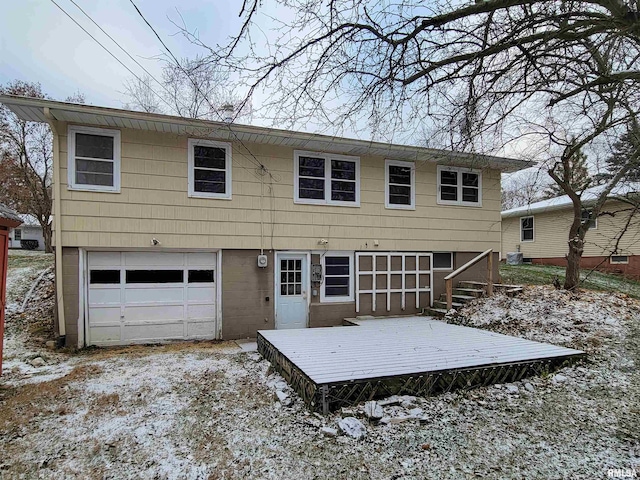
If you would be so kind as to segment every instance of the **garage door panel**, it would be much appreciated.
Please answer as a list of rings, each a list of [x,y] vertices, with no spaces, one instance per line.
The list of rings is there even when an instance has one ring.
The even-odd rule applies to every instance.
[[[188,316],[190,320],[206,319],[215,320],[215,309],[214,305],[208,305],[188,305]]]
[[[210,332],[215,329],[215,324],[212,320],[211,322],[194,322],[188,324],[188,334],[187,334],[189,338],[204,338],[210,336]]]
[[[123,340],[126,342],[153,342],[159,340],[181,339],[184,338],[184,326],[182,322],[176,323],[155,324],[151,326],[142,324],[138,325],[128,325],[123,328]]]
[[[121,252],[90,252],[90,262],[91,266],[119,266],[121,262]]]
[[[208,286],[204,287],[197,287],[189,286],[187,293],[187,298],[189,303],[196,302],[202,302],[215,303],[215,289],[213,284],[209,284]]]
[[[184,305],[160,305],[150,304],[147,306],[125,306],[125,321],[130,321],[134,322],[146,320],[150,325],[157,321],[166,320],[178,320],[182,321],[184,316]]]
[[[108,304],[113,304],[120,305],[120,293],[121,293],[119,288],[113,289],[93,288],[89,290],[89,306],[96,306]]]
[[[170,303],[184,303],[184,286],[167,288],[166,287],[152,288],[144,288],[127,286],[124,293],[125,295],[125,304],[128,305],[133,303],[137,304],[146,303],[153,303],[157,304]]]
[[[105,345],[112,344],[119,344],[121,341],[121,329],[119,325],[117,326],[93,326],[90,331],[90,344],[101,344]]]
[[[88,285],[88,336],[90,344],[105,345],[140,343],[150,343],[167,340],[194,338],[216,338],[217,299],[216,254],[200,252],[193,253],[155,252],[88,252],[88,270],[117,270],[121,275],[94,275],[94,283]],[[127,274],[131,271],[138,271],[134,274]],[[181,273],[174,275],[174,271]]]
[[[192,266],[202,267],[203,268],[208,267],[213,268],[215,265],[215,256],[213,256],[209,253],[201,252],[196,253],[192,253],[188,254],[187,259],[187,265]]]
[[[145,268],[151,266],[157,267],[168,266],[184,266],[185,258],[185,253],[172,253],[150,252],[124,252],[124,265],[128,267],[131,266],[144,266]]]
[[[103,325],[119,325],[121,321],[121,311],[120,304],[116,306],[102,306],[94,308],[90,307],[91,311],[91,315],[90,319],[92,327],[94,325],[98,326]]]

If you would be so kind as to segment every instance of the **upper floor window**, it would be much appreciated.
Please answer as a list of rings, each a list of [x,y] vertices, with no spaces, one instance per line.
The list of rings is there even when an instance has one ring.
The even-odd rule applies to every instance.
[[[520,219],[521,233],[521,241],[524,242],[530,241],[534,241],[534,216],[529,216],[527,217],[523,217]]]
[[[594,217],[592,209],[584,209],[581,213],[581,217],[582,223],[586,225],[587,229],[591,229],[596,230],[597,228],[597,217]]]
[[[230,143],[198,139],[188,139],[188,193],[190,197],[199,197],[231,199],[231,160],[232,148]]]
[[[482,176],[481,171],[460,167],[452,167],[438,166],[437,172],[438,182],[438,192],[437,203],[449,205],[457,205],[482,206]]]
[[[322,154],[310,152],[296,151],[294,155],[294,202],[299,203],[324,204],[354,206],[360,206],[360,161],[358,157],[354,157],[330,154]]]
[[[72,189],[111,192],[120,192],[120,131],[100,128],[79,126],[69,126],[68,131],[68,188]]]
[[[415,209],[415,166],[413,162],[390,160],[385,160],[385,208],[411,209]]]

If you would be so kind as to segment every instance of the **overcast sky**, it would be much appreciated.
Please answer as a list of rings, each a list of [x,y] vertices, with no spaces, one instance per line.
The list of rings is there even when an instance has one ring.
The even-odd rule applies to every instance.
[[[126,101],[122,83],[132,75],[76,25],[49,0],[18,0],[3,3],[3,13],[0,17],[0,83],[18,80],[41,82],[44,92],[57,99],[63,99],[79,90],[86,95],[87,103],[121,108]],[[137,5],[177,57],[192,57],[201,52],[180,35],[176,35],[177,29],[170,20],[180,22],[180,14],[190,30],[198,29],[202,39],[208,44],[224,43],[225,39],[237,29],[239,12],[242,2],[238,0],[219,0],[206,2],[194,0],[134,0]],[[159,63],[152,58],[163,53],[161,45],[128,0],[74,0],[78,5],[154,75],[159,75]],[[142,75],[143,71],[112,42],[69,0],[55,1],[137,74]]]

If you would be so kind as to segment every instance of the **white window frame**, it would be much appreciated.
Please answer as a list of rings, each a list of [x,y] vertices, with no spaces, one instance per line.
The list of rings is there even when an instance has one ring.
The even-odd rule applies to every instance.
[[[232,144],[228,142],[223,142],[205,139],[189,138],[188,141],[188,196],[194,198],[210,198],[232,200]],[[225,148],[225,193],[203,192],[195,191],[195,163],[194,146],[202,146],[218,148]]]
[[[21,241],[22,239],[22,230],[19,228],[15,228],[13,234],[13,240],[16,241]]]
[[[415,210],[416,206],[415,205],[416,194],[415,189],[415,163],[411,162],[386,159],[385,162],[385,208],[390,209],[394,209]],[[411,190],[410,197],[410,205],[392,204],[389,201],[389,193],[390,189],[389,174],[389,166],[410,167],[410,186]]]
[[[331,205],[353,207],[360,207],[360,157],[323,153],[317,152],[296,150],[294,153],[294,203],[299,204]],[[299,156],[305,156],[323,159],[325,163],[324,190],[324,199],[314,199],[300,198],[299,193]],[[331,199],[331,160],[355,162],[355,202],[341,201],[336,201]],[[314,178],[320,179],[319,176]]]
[[[454,167],[438,165],[437,170],[437,204],[444,205],[470,206],[475,207],[482,207],[482,170],[463,167]],[[454,201],[450,200],[441,200],[441,171],[453,171],[458,173],[457,196],[458,200]],[[473,202],[463,201],[463,197],[462,195],[463,191],[462,176],[463,173],[472,173],[478,175],[478,202]]]
[[[534,242],[535,240],[535,219],[533,215],[529,215],[531,216],[524,216],[519,218],[520,234],[520,241],[523,242]],[[533,235],[531,236],[534,237],[530,240],[526,240],[523,238],[523,234],[522,221],[527,218],[531,218],[533,221],[533,226],[532,231]]]
[[[320,292],[320,303],[335,303],[354,302],[355,298],[354,291],[355,285],[354,281],[355,277],[354,272],[354,252],[344,251],[329,251],[321,255],[321,262],[323,277]],[[326,281],[326,272],[325,257],[349,257],[349,296],[327,296],[325,292]]]
[[[433,252],[433,255],[432,260],[435,261],[434,258],[436,254],[449,254],[450,256],[450,263],[451,267],[449,268],[438,268],[434,266],[433,269],[435,271],[452,271],[454,267],[454,259],[453,252]]]
[[[586,222],[582,220],[583,223],[586,223],[590,221],[594,224],[587,229],[589,230],[597,230],[598,222],[597,216],[596,218],[592,218]],[[584,208],[581,213],[581,219],[582,217],[582,213],[585,212],[589,212],[589,216],[591,217],[593,213],[593,209],[589,208]]]
[[[67,167],[68,173],[68,183],[67,188],[71,190],[101,192],[114,193],[120,193],[121,179],[121,132],[118,130],[76,125],[69,125],[67,133],[68,155],[68,163]],[[93,159],[87,158],[88,160],[105,161],[112,161],[114,165],[113,172],[114,186],[107,186],[80,184],[76,184],[76,158],[75,154],[76,148],[76,133],[82,133],[95,135],[112,137],[114,143],[113,154],[114,158],[112,160],[99,158]]]
[[[611,264],[615,265],[618,264],[629,264],[629,255],[612,255],[609,257],[610,263]],[[626,257],[626,261],[613,261],[613,257],[615,256],[616,257]]]

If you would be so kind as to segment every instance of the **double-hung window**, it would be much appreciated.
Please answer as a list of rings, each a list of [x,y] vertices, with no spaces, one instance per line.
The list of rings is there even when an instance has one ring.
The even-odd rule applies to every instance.
[[[437,182],[438,192],[437,203],[447,205],[482,206],[482,176],[481,171],[462,167],[452,167],[438,166],[437,170],[438,184]]]
[[[232,148],[230,143],[198,139],[188,139],[188,193],[190,197],[197,197],[231,199],[231,176]]]
[[[110,192],[120,192],[120,131],[100,128],[79,126],[68,126],[68,189]]]
[[[360,161],[358,157],[298,151],[294,152],[294,203],[327,204],[331,205],[360,206]]]
[[[324,274],[321,289],[321,302],[345,302],[354,301],[354,266],[353,253],[329,252],[322,256],[321,263]]]
[[[534,241],[534,216],[528,216],[520,218],[521,236],[521,242],[530,242]]]
[[[391,160],[385,160],[385,208],[410,209],[415,209],[415,164],[411,162]]]

